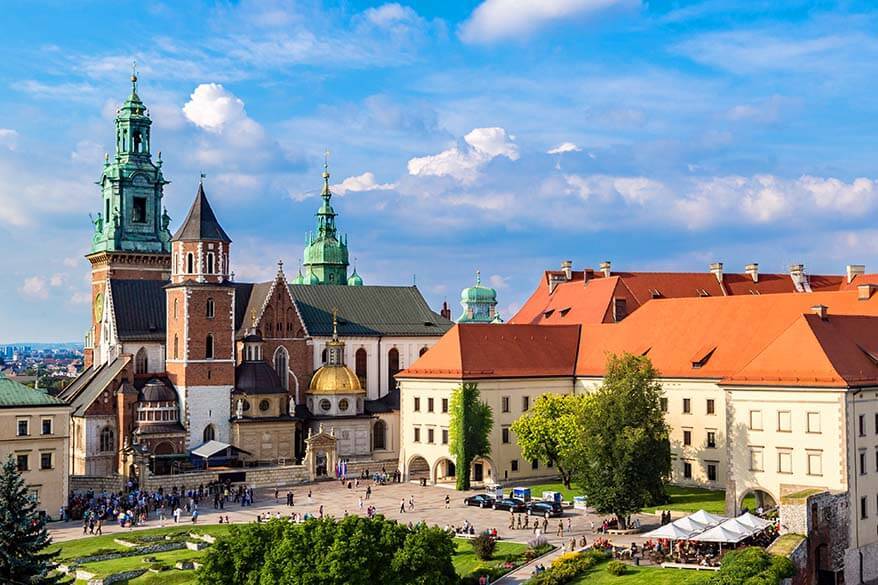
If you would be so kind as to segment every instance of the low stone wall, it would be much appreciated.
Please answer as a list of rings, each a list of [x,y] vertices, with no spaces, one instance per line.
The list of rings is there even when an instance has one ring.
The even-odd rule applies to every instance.
[[[124,483],[120,476],[85,476],[71,475],[69,478],[69,489],[74,492],[81,492],[92,491],[97,493],[102,492],[117,492],[123,489]]]

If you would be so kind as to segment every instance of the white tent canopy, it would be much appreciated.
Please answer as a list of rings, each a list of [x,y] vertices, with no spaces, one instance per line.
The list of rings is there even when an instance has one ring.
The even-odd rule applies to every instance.
[[[673,522],[659,527],[643,535],[648,538],[666,539],[675,540],[686,540],[703,531],[702,529],[696,531],[688,530],[675,525]]]
[[[727,520],[719,525],[693,537],[692,540],[702,542],[736,543],[755,535],[771,525],[772,523],[745,512],[740,517]]]
[[[695,521],[696,522],[710,526],[716,526],[727,520],[729,518],[709,513],[702,509],[694,513],[687,517]]]
[[[772,523],[751,514],[746,513],[737,518],[730,519],[700,510],[695,513],[677,520],[644,534],[648,538],[657,538],[675,540],[692,540],[706,542],[736,543],[756,534],[768,527]]]

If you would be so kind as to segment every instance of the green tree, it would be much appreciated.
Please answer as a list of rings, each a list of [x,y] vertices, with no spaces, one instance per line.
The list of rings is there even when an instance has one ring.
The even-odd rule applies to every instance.
[[[491,447],[489,437],[493,424],[493,416],[490,407],[480,400],[480,394],[477,383],[464,383],[454,390],[450,399],[449,410],[449,451],[455,457],[456,473],[456,486],[458,490],[466,490],[470,488],[471,464],[476,457],[489,455]]]
[[[580,421],[581,411],[583,407],[583,395],[565,395],[548,393],[538,397],[531,409],[512,423],[511,429],[515,433],[518,445],[524,458],[531,460],[537,460],[545,464],[553,464],[559,473],[566,488],[570,489],[573,471],[579,459],[579,450],[581,434]]]
[[[707,585],[777,585],[784,579],[794,576],[797,570],[789,558],[773,555],[758,547],[749,547],[729,552],[723,557],[720,570],[707,581]]]
[[[58,552],[51,553],[43,552],[52,541],[45,526],[46,519],[38,513],[35,501],[28,495],[26,487],[18,471],[11,454],[2,467],[0,474],[0,582],[18,585],[48,585],[69,582],[62,574],[52,575],[56,564],[51,560],[57,556]]]
[[[406,584],[423,585],[457,585],[459,579],[451,559],[457,550],[452,536],[447,532],[436,527],[430,528],[421,524],[406,536],[403,547],[395,553],[391,566],[395,577],[400,585]]]
[[[589,504],[602,513],[613,513],[622,528],[627,527],[630,515],[653,502],[665,500],[664,482],[670,474],[670,454],[669,431],[661,408],[662,386],[654,380],[658,374],[647,357],[627,354],[608,356],[605,380],[586,400],[580,416],[581,434],[581,447],[574,477],[589,499]]]

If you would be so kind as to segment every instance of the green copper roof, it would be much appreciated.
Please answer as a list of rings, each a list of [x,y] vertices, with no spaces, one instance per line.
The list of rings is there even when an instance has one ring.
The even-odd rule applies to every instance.
[[[329,177],[328,164],[324,163],[323,179],[324,183],[321,195],[323,201],[316,214],[316,224],[314,233],[308,234],[304,255],[305,277],[311,284],[347,284],[347,270],[349,263],[347,240],[339,236],[335,220],[337,214],[331,204],[331,193],[329,185]],[[312,273],[316,278],[316,282],[310,277]]]
[[[65,402],[40,390],[33,389],[15,381],[11,380],[0,374],[0,408],[8,408],[22,406],[61,406],[66,404]]]
[[[480,272],[476,271],[476,282],[474,286],[463,289],[461,293],[461,304],[463,311],[457,321],[461,323],[473,322],[480,323],[498,323],[502,321],[496,311],[497,300],[496,299],[496,291],[492,288],[481,285],[480,276]]]

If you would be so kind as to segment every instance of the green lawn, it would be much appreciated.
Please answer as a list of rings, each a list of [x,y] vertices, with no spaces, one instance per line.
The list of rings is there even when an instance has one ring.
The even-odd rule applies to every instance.
[[[674,569],[666,569],[647,567],[640,567],[628,566],[629,572],[622,576],[613,576],[606,571],[606,562],[603,562],[581,577],[573,581],[570,585],[703,585],[714,572]]]
[[[532,498],[537,499],[542,499],[542,491],[552,491],[561,492],[565,501],[573,501],[573,496],[583,495],[582,492],[574,487],[568,490],[562,483],[559,482],[555,483],[547,483],[521,486],[530,488]],[[517,486],[512,486],[508,488],[504,488],[504,492],[508,491],[511,495],[511,488]]]
[[[513,562],[517,565],[521,565],[524,559],[520,556],[526,550],[527,545],[518,543],[499,541],[495,550],[494,556],[494,560],[488,561],[482,561],[476,558],[472,547],[468,539],[455,539],[457,550],[452,560],[456,571],[459,575],[464,576],[468,575],[478,570],[499,565],[503,563],[507,555],[513,555],[518,558]]]
[[[228,533],[229,525],[188,525],[172,526],[154,529],[135,529],[129,532],[125,532],[98,536],[87,536],[74,540],[62,542],[51,546],[50,550],[61,550],[58,561],[62,562],[71,560],[75,558],[92,555],[103,549],[109,549],[121,551],[130,550],[115,543],[114,538],[133,539],[144,536],[185,535],[192,532],[217,536]]]

